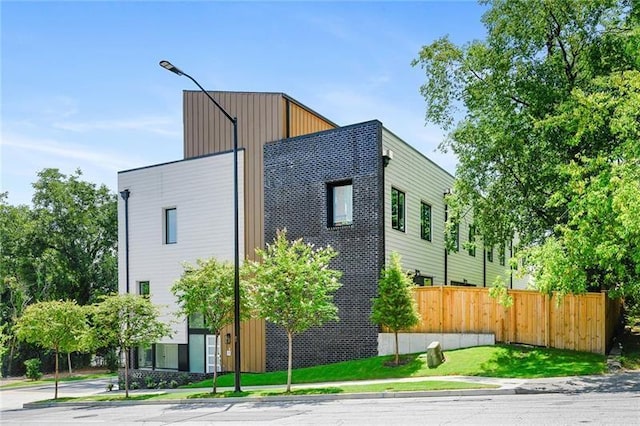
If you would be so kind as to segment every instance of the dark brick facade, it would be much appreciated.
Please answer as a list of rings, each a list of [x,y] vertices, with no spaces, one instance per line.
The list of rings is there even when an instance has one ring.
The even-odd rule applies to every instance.
[[[294,368],[376,356],[378,329],[370,320],[372,300],[376,295],[379,273],[384,261],[383,214],[383,184],[381,148],[382,123],[375,121],[363,123],[266,144],[264,148],[265,198],[265,241],[272,241],[278,229],[286,228],[289,240],[302,237],[304,241],[320,246],[332,245],[339,253],[330,266],[343,272],[341,288],[336,292],[334,300],[339,309],[340,321],[327,323],[294,337],[293,348],[293,364]],[[351,179],[353,187],[353,223],[347,226],[329,227],[327,217],[327,184]],[[287,369],[287,336],[280,327],[266,323],[266,371]]]

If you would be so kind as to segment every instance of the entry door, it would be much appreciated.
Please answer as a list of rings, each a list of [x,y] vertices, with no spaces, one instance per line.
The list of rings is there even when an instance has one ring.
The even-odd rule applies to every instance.
[[[206,335],[206,373],[212,373],[215,367],[217,372],[221,372],[221,348],[219,336],[217,336],[217,353],[214,354],[215,344],[215,340],[216,336],[212,335]]]

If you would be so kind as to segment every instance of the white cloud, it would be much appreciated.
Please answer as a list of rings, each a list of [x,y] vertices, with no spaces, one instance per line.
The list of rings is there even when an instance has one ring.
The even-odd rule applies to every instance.
[[[4,152],[5,160],[7,159],[7,147],[18,152],[30,151],[35,156],[42,155],[46,156],[54,164],[56,159],[74,160],[80,164],[87,164],[91,166],[115,172],[127,168],[132,167],[137,163],[127,160],[127,157],[98,150],[93,147],[84,146],[70,143],[65,143],[51,139],[41,138],[31,138],[19,135],[3,134],[1,144]]]
[[[130,130],[146,132],[157,135],[175,138],[182,138],[181,132],[174,130],[181,127],[176,125],[175,120],[171,117],[165,115],[160,117],[145,117],[130,119],[99,120],[95,121],[75,122],[69,121],[65,122],[59,121],[53,123],[53,127],[58,129],[77,132],[104,131]]]

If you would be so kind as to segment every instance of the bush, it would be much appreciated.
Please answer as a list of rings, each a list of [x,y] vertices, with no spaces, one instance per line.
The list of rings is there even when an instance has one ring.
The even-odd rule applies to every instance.
[[[135,390],[139,389],[140,386],[138,382],[136,381],[134,381],[129,384],[129,389],[131,390]],[[124,389],[124,385],[123,387],[120,389]]]
[[[160,380],[157,385],[157,389],[166,389],[167,387],[167,381],[165,380]]]
[[[38,380],[43,376],[41,369],[41,363],[40,359],[36,358],[31,358],[33,359],[25,360],[24,364],[26,368],[26,372],[25,374],[28,379],[34,380]]]
[[[144,380],[145,380],[145,384],[146,388],[150,389],[154,389],[156,386],[154,379],[150,376],[146,376]]]
[[[120,365],[120,361],[116,351],[114,348],[111,348],[105,353],[104,358],[105,366],[107,367],[108,371],[112,373],[117,371]]]
[[[171,380],[169,384],[169,387],[173,389],[177,388],[178,386],[178,382],[175,380]]]

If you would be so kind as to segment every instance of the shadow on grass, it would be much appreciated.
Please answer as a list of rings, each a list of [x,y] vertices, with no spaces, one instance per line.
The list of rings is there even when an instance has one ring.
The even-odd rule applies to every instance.
[[[335,387],[325,387],[323,388],[313,388],[299,389],[288,392],[284,391],[274,392],[261,392],[260,395],[263,396],[287,396],[310,395],[335,394],[342,393],[345,391],[341,388]]]
[[[489,359],[480,365],[481,370],[477,374],[492,377],[537,378],[555,376],[584,375],[601,374],[605,371],[604,357],[598,354],[546,348],[541,348],[519,345],[500,345],[500,349]]]
[[[217,398],[243,397],[247,397],[251,395],[251,392],[243,391],[239,392],[231,391],[226,391],[224,392],[219,392],[215,393],[209,392],[205,392],[193,394],[186,396],[186,399],[196,399]]]

